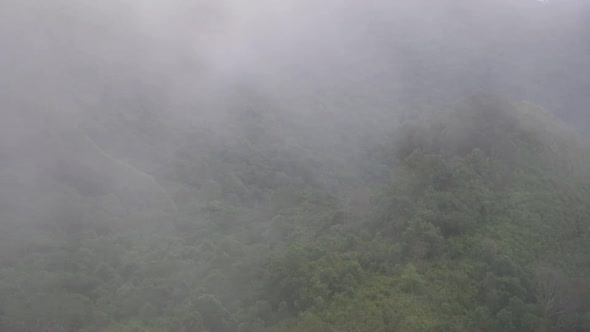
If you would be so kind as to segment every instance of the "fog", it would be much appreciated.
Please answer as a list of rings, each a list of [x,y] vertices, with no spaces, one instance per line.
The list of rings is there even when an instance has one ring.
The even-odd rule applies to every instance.
[[[368,2],[334,1],[318,3],[303,1],[242,3],[238,1],[150,1],[141,4],[129,1],[74,2],[70,1],[4,1],[2,5],[2,73],[3,109],[21,114],[32,112],[30,123],[44,115],[42,122],[53,121],[67,128],[106,117],[105,113],[124,113],[127,108],[139,108],[155,117],[161,129],[217,121],[216,126],[226,127],[220,117],[230,109],[236,94],[255,94],[277,107],[271,112],[284,112],[297,117],[307,116],[306,126],[334,126],[355,132],[367,121],[392,121],[391,114],[402,112],[401,107],[413,112],[442,101],[449,103],[472,93],[499,93],[536,102],[583,127],[589,80],[583,69],[590,62],[586,42],[588,10],[581,1],[565,0],[541,3],[537,1],[382,1],[373,0]]]
[[[333,135],[362,135],[389,130],[397,115],[420,112],[427,108],[440,108],[441,103],[452,104],[462,97],[476,93],[499,93],[520,100],[532,100],[583,129],[590,81],[584,70],[590,63],[590,50],[587,44],[588,10],[581,1],[565,0],[542,3],[537,1],[381,1],[373,0],[361,3],[350,1],[325,1],[320,4],[309,1],[257,1],[250,5],[237,1],[152,1],[139,3],[128,1],[75,2],[71,1],[3,1],[2,6],[1,35],[2,109],[6,112],[2,142],[16,144],[18,137],[38,125],[63,131],[75,127],[100,136],[109,136],[109,141],[100,142],[105,150],[134,159],[141,148],[120,143],[134,138],[128,136],[138,124],[115,123],[113,128],[100,128],[95,124],[115,116],[123,117],[133,109],[151,118],[158,134],[191,130],[192,126],[214,126],[216,131],[228,130],[227,113],[240,107],[238,98],[262,99],[271,106],[259,111],[287,114],[284,121],[294,121],[328,139]],[[17,120],[24,128],[15,130]]]
[[[152,273],[162,280],[183,283],[165,296],[199,312],[200,323],[183,323],[184,331],[260,331],[281,326],[286,331],[306,330],[304,325],[280,325],[304,312],[303,300],[257,300],[255,292],[267,286],[239,287],[241,282],[252,283],[266,273],[270,253],[318,239],[332,225],[315,227],[323,217],[343,228],[359,227],[379,216],[381,188],[395,174],[404,174],[386,153],[407,124],[445,116],[473,96],[492,95],[551,116],[572,137],[590,132],[587,108],[590,103],[590,4],[580,0],[395,0],[323,0],[241,0],[103,0],[1,0],[0,9],[0,282],[0,331],[132,331],[167,331],[179,328],[148,316],[171,317],[174,305],[136,297],[137,304],[124,304],[139,276]],[[92,276],[98,285],[89,293],[75,290],[83,264],[70,262],[84,247],[116,277]],[[149,264],[165,264],[174,254],[177,243],[195,246],[196,257],[154,273]],[[21,271],[43,271],[27,295],[11,288]],[[259,323],[240,323],[249,304],[266,302],[271,313],[257,315]],[[213,315],[207,301],[221,302],[224,323],[208,320]],[[412,140],[421,142],[439,127],[427,125]],[[52,311],[48,293],[65,305]],[[242,265],[253,266],[237,282]],[[489,158],[502,158],[502,144]],[[468,120],[455,128],[477,127]],[[72,277],[55,287],[67,271]],[[427,153],[437,142],[419,148]],[[187,301],[182,292],[196,296]],[[84,300],[69,298],[83,293]],[[42,303],[28,308],[22,303]],[[280,310],[285,302],[290,314]],[[381,231],[370,231],[378,239]]]
[[[336,1],[319,4],[299,1],[277,3],[260,1],[246,5],[236,1],[215,2],[197,1],[149,2],[139,4],[128,1],[84,2],[3,1],[3,59],[4,85],[9,84],[12,99],[23,99],[23,91],[38,91],[47,103],[53,99],[54,109],[71,102],[70,108],[85,108],[79,104],[116,95],[128,95],[151,88],[160,92],[159,102],[193,103],[195,92],[211,97],[232,85],[247,84],[271,95],[279,90],[279,97],[320,90],[336,94],[340,88],[364,98],[360,89],[364,88],[378,97],[389,92],[369,90],[383,81],[394,81],[390,89],[426,85],[425,80],[462,78],[489,90],[501,90],[511,83],[523,95],[552,90],[542,80],[541,87],[528,87],[512,78],[536,80],[555,73],[554,81],[568,83],[561,67],[568,68],[588,59],[585,41],[587,10],[573,0],[547,2],[523,1],[438,2],[434,4],[426,1],[408,2],[371,1],[360,4],[350,1]],[[584,89],[580,87],[571,92],[579,96]],[[169,113],[181,113],[177,107],[170,107]],[[436,64],[444,67],[435,72]]]

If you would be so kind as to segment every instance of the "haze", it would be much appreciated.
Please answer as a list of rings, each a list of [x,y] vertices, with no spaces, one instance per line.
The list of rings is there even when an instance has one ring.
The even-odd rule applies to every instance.
[[[589,331],[590,319],[588,252],[590,187],[588,136],[590,129],[590,4],[580,0],[366,0],[254,0],[138,0],[1,0],[0,11],[0,331]]]

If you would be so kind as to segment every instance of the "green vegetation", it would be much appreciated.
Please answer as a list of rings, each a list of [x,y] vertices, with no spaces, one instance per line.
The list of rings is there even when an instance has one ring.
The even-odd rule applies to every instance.
[[[238,115],[239,133],[227,140],[222,133],[202,135],[177,144],[175,164],[165,170],[117,159],[88,139],[79,139],[75,148],[93,155],[93,173],[76,173],[77,178],[92,177],[106,168],[117,185],[102,187],[74,178],[48,176],[39,189],[70,203],[66,212],[43,210],[43,193],[30,197],[31,221],[20,228],[3,222],[0,276],[0,331],[107,331],[111,332],[208,331],[213,332],[236,331],[590,331],[590,172],[587,168],[590,144],[544,110],[529,103],[513,103],[494,96],[468,98],[452,112],[440,112],[423,120],[411,120],[393,130],[393,138],[366,149],[349,167],[335,167],[346,157],[311,148],[304,138],[295,142],[268,130],[288,123],[261,111]],[[23,169],[7,165],[2,174],[16,174]]]

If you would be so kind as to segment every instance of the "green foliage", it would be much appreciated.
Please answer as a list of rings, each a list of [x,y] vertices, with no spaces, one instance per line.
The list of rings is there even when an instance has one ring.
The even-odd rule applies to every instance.
[[[514,104],[496,97],[485,96],[467,99],[458,109],[399,129],[393,141],[376,149],[355,175],[330,168],[304,144],[291,143],[267,128],[286,125],[282,120],[264,112],[250,111],[240,115],[235,139],[218,143],[204,139],[181,144],[173,171],[148,186],[160,194],[124,211],[116,193],[69,189],[71,177],[59,184],[61,196],[73,198],[45,227],[22,228],[23,234],[31,234],[30,243],[0,243],[11,251],[0,267],[0,329],[8,331],[110,331],[117,332],[154,331],[243,331],[586,331],[590,325],[589,249],[590,175],[586,167],[589,156],[586,143],[542,109],[527,103]],[[173,199],[177,215],[160,214],[162,224],[141,222],[159,200]]]

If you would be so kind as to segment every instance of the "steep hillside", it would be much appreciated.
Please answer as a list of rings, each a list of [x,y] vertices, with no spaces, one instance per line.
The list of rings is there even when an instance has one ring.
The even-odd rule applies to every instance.
[[[381,155],[392,171],[391,180],[376,196],[374,212],[362,226],[345,231],[333,227],[316,242],[296,245],[273,261],[270,280],[273,308],[284,308],[295,317],[280,325],[281,331],[579,331],[588,329],[587,265],[589,224],[588,144],[543,109],[526,103],[514,104],[496,97],[476,97],[466,101],[453,113],[405,127],[392,144],[385,146]]]
[[[0,277],[0,326],[7,331],[337,331],[579,331],[589,329],[589,285],[590,174],[586,166],[590,155],[588,142],[542,108],[529,103],[515,103],[491,95],[466,99],[453,112],[440,112],[409,121],[393,132],[392,139],[366,148],[355,159],[310,148],[304,140],[287,139],[269,128],[300,129],[297,125],[258,111],[237,113],[232,136],[221,133],[191,136],[176,146],[172,167],[160,169],[156,178],[103,150],[81,130],[34,134],[27,148],[14,149],[3,164],[2,208],[15,214],[14,224],[3,223]],[[15,153],[33,156],[43,164],[28,164]],[[348,159],[348,168],[335,167]],[[21,205],[28,196],[31,208]],[[42,151],[55,151],[41,159]]]

